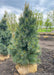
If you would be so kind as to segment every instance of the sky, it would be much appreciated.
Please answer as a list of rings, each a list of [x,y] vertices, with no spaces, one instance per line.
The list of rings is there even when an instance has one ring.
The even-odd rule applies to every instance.
[[[19,18],[21,13],[22,13],[24,8],[25,2],[29,3],[31,9],[33,10],[37,9],[39,12],[43,12],[44,16],[45,19],[46,17],[46,13],[50,11],[54,10],[54,0],[0,0],[0,20],[4,14],[5,9],[8,13],[15,13],[18,18]]]

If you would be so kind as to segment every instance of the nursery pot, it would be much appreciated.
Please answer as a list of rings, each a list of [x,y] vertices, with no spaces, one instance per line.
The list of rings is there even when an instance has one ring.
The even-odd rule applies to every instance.
[[[0,55],[0,61],[3,61],[9,58],[11,56],[7,55],[7,56]]]
[[[24,65],[20,65],[18,64],[15,66],[17,71],[18,71],[20,75],[25,75],[29,73],[35,73],[37,70],[37,64]]]

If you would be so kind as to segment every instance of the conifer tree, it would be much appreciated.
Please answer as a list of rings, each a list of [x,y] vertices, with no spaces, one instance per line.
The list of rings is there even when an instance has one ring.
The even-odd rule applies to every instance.
[[[18,64],[24,65],[31,64],[39,63],[40,58],[39,60],[40,51],[38,43],[38,35],[37,30],[38,28],[36,24],[36,19],[31,9],[30,9],[28,4],[25,4],[25,6],[23,14],[20,18],[19,21],[19,26],[16,32],[14,40],[12,41],[12,45],[9,46],[10,53],[12,56],[14,61]]]
[[[5,12],[4,16],[1,21],[0,24],[0,54],[5,55],[7,55],[8,54],[7,47],[9,45],[11,36],[10,30],[9,32],[6,22],[7,22],[6,15],[7,17],[7,12]]]

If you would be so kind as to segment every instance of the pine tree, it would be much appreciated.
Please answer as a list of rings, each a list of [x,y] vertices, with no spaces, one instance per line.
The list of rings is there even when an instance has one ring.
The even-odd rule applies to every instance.
[[[5,55],[7,55],[8,54],[7,47],[10,43],[11,34],[9,30],[8,29],[6,22],[7,22],[6,15],[7,17],[7,13],[5,12],[4,16],[1,21],[0,24],[0,54]]]
[[[18,64],[24,65],[31,64],[39,63],[40,58],[39,60],[40,51],[38,43],[38,35],[37,30],[38,28],[36,24],[36,19],[31,9],[30,9],[28,4],[25,4],[25,6],[24,10],[23,15],[22,14],[19,20],[19,26],[16,32],[14,40],[12,41],[12,45],[9,46],[10,53],[12,56],[14,61]]]

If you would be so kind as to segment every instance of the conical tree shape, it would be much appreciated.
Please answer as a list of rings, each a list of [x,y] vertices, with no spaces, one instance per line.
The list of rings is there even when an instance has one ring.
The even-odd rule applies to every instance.
[[[7,55],[8,54],[7,47],[8,46],[10,42],[11,34],[9,30],[6,28],[8,28],[6,23],[7,21],[6,17],[7,13],[5,12],[4,16],[1,21],[0,24],[0,54],[5,55]]]
[[[25,4],[25,6],[23,14],[20,18],[19,21],[19,26],[16,32],[14,41],[13,42],[12,46],[10,46],[10,52],[12,56],[14,61],[18,64],[27,65],[28,64],[32,64],[39,63],[39,58],[38,57],[40,54],[38,43],[38,39],[37,34],[38,36],[37,29],[38,28],[36,24],[36,19],[34,15],[33,14],[32,9],[31,11],[28,4]]]

